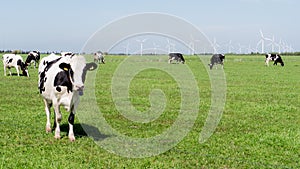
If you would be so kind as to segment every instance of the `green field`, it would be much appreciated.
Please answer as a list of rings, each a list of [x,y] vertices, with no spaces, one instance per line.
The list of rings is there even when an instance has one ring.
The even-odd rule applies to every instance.
[[[30,78],[13,76],[3,76],[3,66],[0,67],[0,162],[0,169],[17,168],[131,168],[266,168],[300,168],[300,90],[299,86],[300,78],[300,57],[292,56],[282,56],[286,66],[264,66],[264,56],[254,55],[245,56],[227,55],[224,69],[226,76],[226,101],[222,118],[212,136],[205,143],[199,143],[199,135],[207,117],[211,104],[211,85],[207,71],[207,63],[202,64],[197,56],[186,56],[187,65],[191,70],[197,82],[200,98],[199,112],[190,132],[173,148],[161,154],[155,156],[142,158],[133,158],[123,157],[107,151],[102,147],[97,145],[96,142],[104,142],[114,137],[101,128],[93,127],[104,136],[99,139],[88,137],[80,124],[80,117],[84,116],[79,111],[75,121],[75,128],[76,142],[69,142],[67,135],[68,127],[67,119],[69,114],[63,111],[63,118],[61,126],[62,134],[62,139],[54,140],[54,133],[45,133],[45,127],[46,119],[43,102],[37,88],[38,80],[37,68],[29,67]],[[147,69],[140,72],[132,80],[129,87],[130,100],[137,110],[144,112],[150,108],[149,93],[154,89],[161,89],[164,93],[167,103],[163,112],[157,119],[148,123],[137,123],[124,118],[117,110],[113,101],[111,90],[113,76],[115,71],[125,58],[125,56],[106,56],[106,64],[98,67],[95,82],[96,86],[95,93],[99,109],[109,125],[122,134],[134,138],[150,138],[167,130],[175,121],[179,114],[181,100],[180,89],[173,78],[169,74],[157,69]],[[163,56],[155,60],[158,64],[167,63],[167,57]],[[179,68],[185,66],[180,64],[172,64],[167,66]],[[211,71],[221,71],[219,68]]]

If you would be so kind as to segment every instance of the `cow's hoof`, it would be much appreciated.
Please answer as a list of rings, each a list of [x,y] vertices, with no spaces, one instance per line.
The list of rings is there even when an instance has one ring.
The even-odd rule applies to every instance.
[[[56,139],[60,139],[61,138],[60,135],[55,135],[54,138]]]
[[[50,127],[46,127],[46,133],[50,133],[52,130]]]
[[[71,137],[69,137],[70,142],[74,142],[75,141],[75,137],[73,136]]]

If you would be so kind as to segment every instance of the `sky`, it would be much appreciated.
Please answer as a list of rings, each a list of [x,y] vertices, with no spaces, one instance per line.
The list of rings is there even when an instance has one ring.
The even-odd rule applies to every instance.
[[[54,0],[50,1],[22,0],[10,0],[1,2],[0,18],[1,22],[0,35],[0,49],[8,49],[13,50],[17,49],[26,50],[53,51],[68,51],[79,52],[83,47],[89,38],[97,31],[112,22],[124,17],[139,13],[150,12],[169,14],[181,18],[194,25],[206,35],[212,43],[215,39],[220,46],[220,50],[225,53],[227,49],[225,46],[231,41],[234,47],[233,51],[238,51],[238,45],[243,46],[244,51],[248,45],[255,49],[260,38],[260,31],[261,29],[265,37],[270,38],[274,37],[277,44],[280,40],[291,47],[296,51],[300,51],[300,26],[298,8],[300,5],[300,1],[294,0],[205,0],[191,0],[187,1],[179,0],[129,0],[125,1],[113,0],[106,1],[102,0],[89,0],[85,1],[73,0]],[[270,47],[266,41],[265,50],[271,50]],[[135,46],[138,50],[139,45]]]

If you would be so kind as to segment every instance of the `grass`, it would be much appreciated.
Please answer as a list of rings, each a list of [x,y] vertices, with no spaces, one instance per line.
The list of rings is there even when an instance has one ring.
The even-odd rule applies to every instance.
[[[80,124],[80,119],[76,115],[75,126],[76,142],[70,143],[67,137],[68,126],[67,121],[68,114],[64,111],[62,123],[62,139],[55,141],[53,133],[47,134],[45,130],[46,119],[42,99],[38,92],[37,85],[37,70],[32,67],[28,69],[31,77],[3,76],[3,66],[0,67],[0,97],[0,168],[116,168],[300,168],[300,131],[299,127],[300,121],[300,95],[299,81],[300,67],[300,57],[284,56],[285,67],[276,66],[264,67],[264,56],[240,56],[226,55],[225,69],[227,89],[225,109],[221,120],[212,136],[204,144],[198,142],[200,132],[204,124],[210,105],[211,90],[209,78],[205,68],[196,56],[186,56],[187,64],[195,76],[199,89],[200,101],[199,112],[195,123],[186,137],[173,148],[159,155],[145,158],[132,158],[122,157],[107,151],[102,147],[98,146],[92,138],[87,136]],[[146,111],[150,108],[149,94],[152,89],[158,88],[164,91],[167,102],[164,112],[153,121],[146,123],[138,123],[127,119],[118,112],[113,101],[111,91],[111,85],[113,74],[118,66],[126,58],[121,56],[106,56],[106,65],[100,65],[96,77],[96,93],[98,105],[107,123],[122,134],[135,138],[149,138],[161,133],[168,129],[178,117],[179,103],[181,102],[180,91],[174,79],[168,74],[160,70],[148,69],[138,73],[129,85],[129,94],[131,103],[140,111]],[[108,135],[105,130],[99,130],[101,134]],[[110,140],[110,137],[104,137],[100,141]],[[167,63],[164,55],[161,61]],[[183,65],[169,65],[179,67]]]

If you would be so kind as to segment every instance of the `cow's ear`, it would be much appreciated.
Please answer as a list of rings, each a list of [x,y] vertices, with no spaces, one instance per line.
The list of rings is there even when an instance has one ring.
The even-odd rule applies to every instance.
[[[96,69],[97,69],[98,65],[96,63],[92,62],[91,63],[87,63],[85,67],[85,70],[92,71]]]
[[[61,63],[59,66],[62,70],[67,71],[69,71],[71,68],[70,64],[65,63]]]

